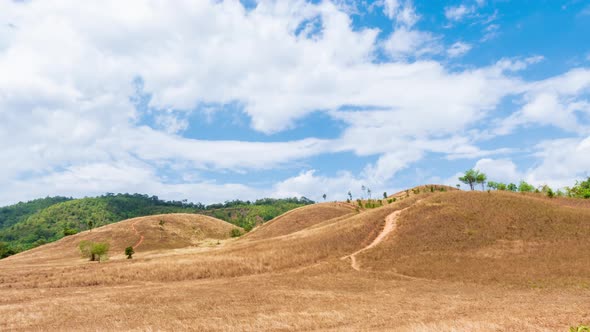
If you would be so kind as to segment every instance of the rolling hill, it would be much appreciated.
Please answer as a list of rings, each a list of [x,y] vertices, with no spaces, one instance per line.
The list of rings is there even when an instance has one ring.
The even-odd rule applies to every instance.
[[[312,203],[313,202],[304,198],[276,199],[261,199],[254,202],[232,201],[221,204],[214,204],[207,206],[199,203],[195,204],[184,201],[164,201],[155,196],[151,196],[136,194],[108,194],[100,197],[77,199],[59,197],[42,199],[0,208],[0,258],[47,243],[55,241],[65,236],[123,220],[135,217],[168,213],[198,213],[224,220],[249,230],[255,225],[269,220],[291,209]]]
[[[217,241],[228,239],[234,228],[243,233],[243,229],[219,219],[197,214],[163,214],[158,215],[134,218],[96,228],[63,238],[55,242],[40,246],[5,259],[7,261],[27,262],[27,264],[47,264],[53,262],[68,261],[72,260],[84,262],[88,260],[81,257],[78,246],[81,241],[104,242],[108,243],[113,257],[117,259],[124,259],[124,249],[129,246],[134,246],[136,257],[147,251],[164,250],[211,245],[217,245]]]
[[[590,321],[590,263],[586,244],[590,234],[590,202],[568,198],[550,199],[540,195],[502,192],[479,192],[416,190],[412,194],[380,207],[363,209],[348,203],[324,203],[305,206],[290,211],[238,238],[228,238],[233,225],[209,217],[180,214],[131,219],[77,234],[0,261],[0,315],[8,318],[0,322],[0,329],[121,330],[135,329],[228,331],[247,330],[398,330],[406,331],[519,330],[544,331],[562,330]],[[83,239],[107,239],[113,246],[110,260],[102,263],[90,262],[77,255],[77,242]],[[144,238],[131,261],[122,256],[122,248],[138,241],[142,234]],[[68,317],[57,322],[54,317]]]

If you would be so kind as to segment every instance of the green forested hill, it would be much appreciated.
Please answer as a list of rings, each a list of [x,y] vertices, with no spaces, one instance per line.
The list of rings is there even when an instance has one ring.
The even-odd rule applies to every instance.
[[[136,194],[107,194],[99,197],[76,199],[71,199],[63,197],[45,198],[0,208],[0,258],[49,242],[57,240],[65,236],[118,221],[141,216],[168,213],[199,213],[216,217],[250,230],[256,224],[269,220],[291,209],[313,202],[305,198],[273,199],[262,199],[254,202],[232,201],[206,206],[200,203],[190,203],[186,201],[164,201],[155,196]]]
[[[70,200],[70,198],[62,197],[48,197],[30,201],[25,203],[21,202],[17,204],[0,208],[0,229],[12,226],[13,225],[46,208],[52,205]]]

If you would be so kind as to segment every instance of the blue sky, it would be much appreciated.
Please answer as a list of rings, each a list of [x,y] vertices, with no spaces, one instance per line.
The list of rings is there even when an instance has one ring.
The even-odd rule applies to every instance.
[[[81,4],[75,1],[45,2],[32,0],[0,2],[0,205],[49,195],[88,196],[111,192],[141,192],[167,198],[206,202],[265,197],[306,196],[319,201],[325,192],[329,199],[344,199],[349,189],[357,197],[363,184],[376,193],[393,192],[424,183],[456,184],[458,173],[475,166],[497,181],[514,182],[521,180],[562,188],[590,174],[590,4],[586,1],[512,1],[504,0],[426,1],[392,0],[370,1],[179,1],[172,3],[100,1]]]

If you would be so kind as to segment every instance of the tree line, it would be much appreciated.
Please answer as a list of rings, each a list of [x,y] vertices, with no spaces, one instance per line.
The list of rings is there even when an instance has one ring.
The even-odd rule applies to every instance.
[[[461,182],[469,186],[471,190],[475,190],[477,186],[481,185],[482,190],[488,189],[489,190],[495,190],[517,192],[528,192],[543,193],[550,197],[558,196],[562,197],[583,198],[587,199],[590,198],[590,176],[586,180],[576,181],[575,185],[571,187],[565,187],[561,189],[555,190],[545,184],[537,187],[523,180],[518,183],[507,183],[492,181],[487,181],[487,175],[479,170],[473,169],[468,169],[463,175],[458,178]],[[461,184],[456,184],[459,189]]]

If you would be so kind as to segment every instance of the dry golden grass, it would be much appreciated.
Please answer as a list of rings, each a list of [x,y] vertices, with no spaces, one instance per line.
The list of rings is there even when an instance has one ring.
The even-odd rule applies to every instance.
[[[83,240],[106,242],[110,244],[110,254],[116,258],[121,257],[126,247],[136,245],[141,237],[134,231],[134,227],[145,238],[135,250],[137,256],[141,256],[143,252],[147,251],[173,249],[206,244],[210,240],[220,240],[229,238],[231,230],[238,227],[219,219],[197,214],[164,214],[130,219],[66,237],[60,240],[7,258],[2,262],[20,264],[48,264],[57,261],[64,261],[67,265],[74,259],[84,260],[80,257],[78,245]]]
[[[568,199],[557,200],[543,199],[538,195],[526,195],[502,192],[452,192],[433,196],[410,208],[401,215],[394,238],[378,248],[361,256],[366,262],[366,267],[376,270],[394,270],[407,275],[431,279],[527,285],[532,287],[561,286],[570,286],[590,289],[590,253],[587,248],[590,237],[590,208],[572,208]]]
[[[380,208],[357,212],[339,204],[319,204],[298,209],[239,239],[224,239],[195,247],[193,236],[187,236],[167,248],[158,238],[158,221],[136,224],[146,237],[133,261],[117,256],[104,263],[89,262],[68,254],[61,259],[34,259],[25,253],[0,262],[0,330],[43,331],[114,330],[277,331],[293,330],[370,331],[385,330],[418,331],[460,331],[469,330],[504,331],[564,331],[568,326],[590,321],[590,290],[580,286],[588,277],[580,251],[574,251],[574,262],[562,262],[564,268],[575,266],[583,268],[569,272],[572,278],[566,278],[559,268],[545,272],[544,267],[533,270],[534,264],[514,266],[514,258],[526,247],[505,242],[522,240],[528,246],[531,239],[541,244],[569,237],[577,231],[584,236],[588,230],[577,218],[587,218],[586,209],[567,207],[559,201],[547,201],[520,196],[448,192],[420,194]],[[420,264],[421,258],[435,255],[447,262],[452,258],[475,257],[482,265],[491,264],[491,268],[527,273],[533,272],[548,278],[543,288],[532,287],[518,277],[483,274],[478,278],[469,265],[462,269],[446,264],[430,269]],[[385,216],[405,208],[398,220],[398,228],[377,245],[359,255],[361,271],[352,270],[350,261],[339,259],[369,245],[383,229]],[[532,229],[503,232],[500,226],[487,226],[479,217],[502,224],[502,218],[514,218],[505,225],[529,225]],[[116,225],[129,235],[116,235],[125,244],[138,240],[127,221]],[[455,224],[473,227],[481,233],[475,237],[458,237],[463,229]],[[523,221],[525,213],[517,209],[543,209]],[[427,279],[409,279],[397,272],[419,276]],[[543,260],[530,254],[527,258],[538,264]],[[175,230],[178,234],[192,231],[189,227]],[[543,222],[547,214],[554,222]],[[440,253],[433,249],[433,243],[437,243]],[[471,209],[461,208],[464,201]],[[538,228],[547,225],[538,236]]]

